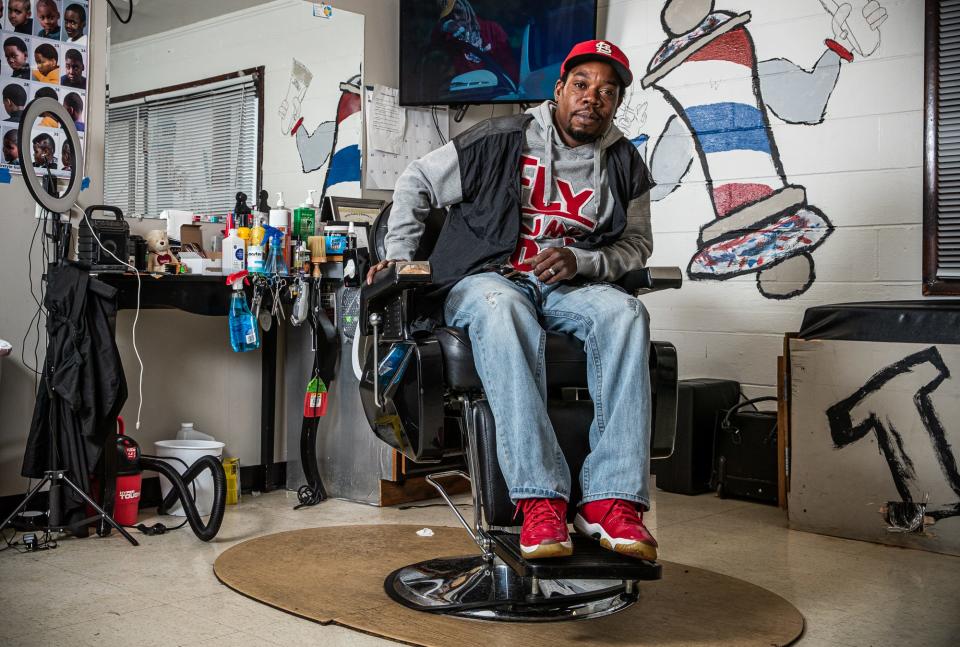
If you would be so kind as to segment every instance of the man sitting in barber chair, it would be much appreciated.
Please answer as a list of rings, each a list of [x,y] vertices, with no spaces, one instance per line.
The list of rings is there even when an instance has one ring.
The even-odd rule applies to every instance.
[[[572,478],[547,414],[544,357],[545,330],[563,332],[582,339],[587,358],[589,390],[596,410],[589,434],[591,451],[581,471],[582,503],[573,525],[578,531],[601,540],[603,547],[638,558],[656,559],[658,545],[643,523],[643,512],[649,508],[648,482],[651,423],[648,315],[642,303],[610,283],[629,271],[643,267],[652,250],[649,193],[653,183],[640,154],[611,122],[633,77],[625,54],[608,41],[586,41],[575,46],[563,64],[554,99],[518,115],[484,121],[409,166],[397,182],[386,241],[387,259],[369,269],[368,283],[395,260],[412,260],[431,208],[452,207],[431,258],[435,282],[450,288],[444,303],[445,323],[468,331],[478,372],[495,419],[500,468],[523,520],[520,543],[526,559],[567,556],[574,551],[565,520]]]

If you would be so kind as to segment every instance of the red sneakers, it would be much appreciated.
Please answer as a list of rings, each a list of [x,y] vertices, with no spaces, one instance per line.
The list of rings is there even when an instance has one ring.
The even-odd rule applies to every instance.
[[[520,545],[523,556],[528,559],[570,556],[574,551],[566,523],[567,503],[564,499],[529,498],[519,500],[516,512],[523,511],[523,522],[520,537]]]
[[[657,542],[643,524],[642,513],[637,510],[636,504],[622,499],[604,499],[586,503],[581,506],[574,522],[575,529],[582,534],[598,539],[603,547],[636,558],[653,560],[657,558]]]

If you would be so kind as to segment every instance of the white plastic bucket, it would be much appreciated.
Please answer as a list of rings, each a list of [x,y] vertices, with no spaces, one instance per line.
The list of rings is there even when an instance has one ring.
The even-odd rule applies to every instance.
[[[209,455],[221,458],[224,446],[223,442],[215,441],[182,439],[158,441],[154,442],[156,455],[163,459],[181,474],[198,459],[203,456]],[[209,515],[212,510],[214,495],[214,485],[212,475],[206,468],[187,488],[192,495],[195,487],[196,493],[195,498],[197,510],[201,516]],[[164,499],[173,487],[171,482],[161,474],[160,476],[162,495]],[[179,502],[170,509],[169,514],[179,516],[186,516]]]

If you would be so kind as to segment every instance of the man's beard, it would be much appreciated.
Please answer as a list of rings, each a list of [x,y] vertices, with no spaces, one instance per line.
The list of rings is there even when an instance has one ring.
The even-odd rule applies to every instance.
[[[573,140],[581,144],[593,143],[595,141],[600,137],[599,133],[591,133],[587,131],[574,128],[570,123],[564,130]]]

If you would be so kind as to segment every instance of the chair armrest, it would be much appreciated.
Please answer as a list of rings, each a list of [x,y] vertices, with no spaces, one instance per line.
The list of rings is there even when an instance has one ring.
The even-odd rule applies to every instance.
[[[683,282],[683,274],[679,267],[664,267],[647,267],[627,272],[615,283],[632,294],[644,293],[666,289],[675,289],[680,288]]]
[[[360,292],[359,319],[360,333],[366,335],[371,334],[369,318],[370,313],[376,311],[384,309],[391,300],[410,289],[428,286],[432,284],[432,270],[429,261],[399,261],[377,274],[373,284],[369,285],[363,284]]]

